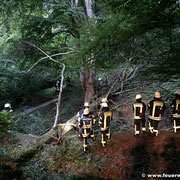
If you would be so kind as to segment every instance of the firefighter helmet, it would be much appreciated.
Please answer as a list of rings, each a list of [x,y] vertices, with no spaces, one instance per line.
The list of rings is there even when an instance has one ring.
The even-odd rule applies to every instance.
[[[87,109],[84,109],[83,113],[84,115],[88,115],[89,113],[89,109],[85,108]]]
[[[89,102],[84,102],[84,107],[89,107]]]
[[[11,104],[10,103],[6,103],[4,106],[4,108],[11,108]]]
[[[142,95],[141,94],[137,94],[136,96],[136,100],[139,99],[143,98],[142,97]]]
[[[106,103],[102,103],[101,106],[104,107],[108,107],[108,104]]]
[[[102,98],[101,102],[103,103],[107,103],[107,98]]]
[[[180,90],[177,90],[176,93],[178,95],[180,95]]]
[[[161,98],[160,92],[155,92],[154,97],[157,98]]]

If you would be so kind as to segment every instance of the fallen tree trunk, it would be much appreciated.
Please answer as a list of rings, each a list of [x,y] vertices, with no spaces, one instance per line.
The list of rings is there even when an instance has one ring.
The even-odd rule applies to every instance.
[[[33,108],[31,108],[23,112],[16,115],[11,116],[12,119],[16,119],[17,117],[25,115],[33,112],[38,110],[51,104],[58,101],[58,99],[56,98],[54,99],[53,99],[40,105]]]
[[[33,144],[30,144],[24,147],[19,148],[13,151],[14,152],[10,154],[6,157],[9,157],[8,160],[9,161],[20,163],[20,164],[25,162],[30,159],[38,152],[43,149],[43,145],[51,142],[55,139],[52,137],[57,137],[57,132],[59,137],[58,140],[63,137],[65,137],[66,134],[73,129],[76,128],[77,122],[77,120],[74,115],[71,119],[70,119],[65,123],[61,123],[57,125],[57,129],[51,129],[47,132],[41,136],[38,137]],[[57,101],[57,99],[53,99],[53,100],[43,104],[33,109],[34,110],[36,110],[47,105],[48,104]],[[91,103],[91,108],[95,108],[96,106],[96,102],[92,102],[94,103]],[[25,113],[23,114],[32,112],[32,108],[31,110],[24,112]]]
[[[57,135],[57,130],[51,129],[51,130],[41,136],[37,137],[37,138],[34,142],[29,144],[25,146],[23,146],[17,149],[14,149],[10,154],[6,154],[1,158],[5,159],[5,162],[9,161],[12,162],[16,162],[19,164],[21,164],[27,161],[33,157],[36,153],[43,149],[43,145],[49,143],[53,141],[55,139],[52,137],[56,137]],[[57,125],[59,138],[60,137],[63,137],[64,135],[75,127],[77,122],[75,119],[75,116],[74,116],[65,123],[59,124]]]
[[[51,130],[42,136],[36,139],[34,143],[14,150],[8,157],[9,157],[8,161],[16,162],[21,164],[30,159],[39,151],[42,149],[43,149],[43,145],[52,141],[52,136],[55,136],[56,135],[56,131],[52,130]]]

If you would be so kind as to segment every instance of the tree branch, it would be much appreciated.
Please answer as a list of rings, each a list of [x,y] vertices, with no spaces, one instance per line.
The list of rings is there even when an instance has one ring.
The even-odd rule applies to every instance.
[[[65,55],[74,52],[72,51],[68,51],[70,52],[60,53],[54,54],[50,56],[48,55],[40,59],[35,63],[25,72],[23,73],[25,74],[31,71],[37,64],[43,60],[57,56],[61,55]],[[53,59],[54,62],[59,63],[61,63],[57,61]],[[33,47],[38,47],[34,45],[33,45]],[[72,48],[71,50],[73,50]],[[41,51],[42,53],[42,50]],[[43,52],[44,54],[44,51]]]
[[[112,90],[115,84],[117,83],[118,79],[118,77],[114,82],[113,84],[106,95],[106,97],[107,99]]]
[[[53,127],[51,128],[54,129],[57,127],[57,122],[59,118],[59,109],[61,100],[63,85],[64,76],[63,76],[65,68],[65,64],[61,63],[60,62],[55,60],[40,48],[34,44],[27,42],[26,43],[36,48],[44,54],[50,59],[54,62],[59,63],[63,65],[63,68],[61,72],[61,78],[60,89],[58,97],[58,102],[56,104],[57,108],[56,111],[56,115]]]
[[[63,82],[64,78],[63,73],[64,75],[65,65],[63,64],[62,63],[63,67],[63,68],[61,72],[61,78],[60,89],[58,97],[58,102],[56,104],[57,108],[56,109],[56,115],[53,127],[54,130],[57,126],[57,122],[59,117],[59,112],[61,99],[63,86]]]
[[[135,76],[136,72],[139,68],[140,67],[136,67],[133,72],[133,73],[130,77],[125,80],[125,82],[129,81],[130,80]]]

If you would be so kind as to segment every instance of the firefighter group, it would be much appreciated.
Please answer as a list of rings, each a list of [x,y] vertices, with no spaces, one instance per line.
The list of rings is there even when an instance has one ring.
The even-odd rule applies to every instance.
[[[96,118],[94,114],[90,111],[89,106],[89,102],[85,102],[84,104],[84,108],[79,111],[76,117],[78,118],[78,125],[79,133],[79,137],[83,142],[83,146],[84,152],[86,152],[88,148],[88,138],[89,136],[92,140],[93,141],[95,140],[95,136],[93,130],[93,124],[94,126],[96,122]],[[103,147],[105,147],[107,142],[107,139],[110,139],[110,127],[112,119],[112,111],[109,110],[107,98],[103,98],[98,109],[99,109],[98,112],[99,126],[101,134],[101,143]]]
[[[85,102],[84,104],[84,108],[80,110],[76,116],[78,121],[78,126],[79,138],[82,139],[84,152],[86,152],[88,148],[88,138],[90,137],[93,141],[95,140],[95,136],[93,130],[94,126],[96,122],[96,119],[98,119],[98,123],[101,135],[101,143],[104,148],[107,144],[107,140],[111,138],[110,129],[112,118],[112,112],[109,107],[109,103],[107,99],[108,98],[102,98],[102,99],[98,107],[98,111],[96,117],[92,112],[89,107],[89,102]],[[135,103],[133,104],[134,124],[134,134],[135,136],[139,136],[141,132],[144,133],[148,132],[153,135],[157,136],[159,132],[158,127],[159,123],[162,119],[165,109],[165,104],[161,97],[161,96],[160,92],[155,92],[154,95],[153,99],[147,104],[147,108],[146,109],[146,105],[142,100],[142,96],[141,94],[137,94]],[[175,134],[179,128],[180,130],[180,90],[178,90],[177,92],[176,90],[176,95],[175,99],[171,102],[172,111],[173,131],[174,129]],[[12,108],[10,103],[6,103],[4,106],[3,112],[13,112]],[[146,110],[148,107],[148,120],[146,120]]]
[[[95,140],[95,136],[93,131],[93,127],[96,123],[96,119],[99,119],[98,123],[101,135],[101,143],[103,147],[106,147],[107,141],[111,137],[110,130],[111,123],[112,119],[112,112],[109,107],[107,98],[103,98],[100,103],[99,107],[97,108],[99,109],[96,118],[95,116],[89,108],[89,102],[85,102],[84,104],[84,108],[79,111],[76,117],[78,118],[78,124],[79,138],[82,140],[83,144],[83,148],[84,152],[86,152],[88,148],[88,138],[90,137],[93,141]],[[148,132],[154,136],[157,136],[159,132],[158,127],[159,123],[162,119],[162,117],[165,111],[165,104],[161,97],[161,96],[160,92],[155,92],[153,98],[147,105],[147,109],[146,104],[142,101],[142,96],[141,94],[137,94],[135,103],[133,104],[134,124],[134,134],[135,136],[139,136],[141,132],[144,133]],[[175,99],[171,102],[172,111],[173,129],[175,133],[176,133],[179,128],[180,130],[180,90],[178,90],[177,92],[176,90],[176,95]],[[148,111],[148,119],[146,122],[146,108]]]

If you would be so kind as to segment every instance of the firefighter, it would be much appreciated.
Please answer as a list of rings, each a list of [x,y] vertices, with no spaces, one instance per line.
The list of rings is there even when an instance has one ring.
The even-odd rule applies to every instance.
[[[160,92],[155,92],[154,97],[154,99],[150,101],[148,105],[149,115],[148,117],[149,121],[149,128],[150,132],[155,134],[157,137],[158,133],[158,125],[162,118],[162,116],[165,110],[165,105],[163,101],[162,99],[161,101],[161,97]]]
[[[81,118],[79,123],[79,127],[83,128],[82,129],[81,135],[83,140],[83,147],[85,153],[87,150],[87,140],[89,136],[92,138],[93,141],[95,138],[93,131],[93,126],[94,124],[93,119],[88,108],[87,108],[85,109],[84,109],[83,113],[83,117]]]
[[[3,111],[6,112],[13,112],[12,107],[11,109],[11,104],[10,103],[6,103],[4,106]]]
[[[112,112],[110,111],[107,103],[102,103],[101,105],[102,107],[99,112],[98,115],[99,113],[99,124],[101,135],[101,143],[103,147],[105,147],[107,142],[107,139],[110,139],[110,127],[112,119]]]
[[[84,102],[84,108],[83,108],[77,113],[76,117],[78,120],[78,125],[79,133],[79,137],[81,137],[82,133],[82,127],[79,126],[80,119],[83,117],[83,113],[85,109],[89,109],[89,103],[90,102]],[[89,116],[91,116],[94,122],[93,121],[94,125],[96,121],[94,114],[89,110],[90,112],[89,111]]]
[[[102,99],[99,104],[98,107],[99,112],[102,107],[102,103],[107,103],[108,105],[108,101],[107,98],[102,98]]]
[[[177,129],[180,129],[180,90],[176,91],[176,98],[172,101],[171,105],[173,109],[172,114],[173,123],[173,127],[175,134],[177,131]]]
[[[142,96],[141,94],[137,94],[136,97],[136,101],[133,105],[134,118],[135,130],[135,135],[139,135],[141,130],[145,133],[146,131],[146,122],[145,118],[146,106],[144,102],[142,102]],[[141,128],[142,126],[142,130]]]

